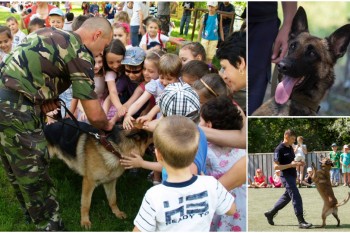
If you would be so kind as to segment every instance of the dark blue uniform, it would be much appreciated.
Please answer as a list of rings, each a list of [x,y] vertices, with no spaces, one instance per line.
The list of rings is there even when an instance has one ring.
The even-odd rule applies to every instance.
[[[296,179],[297,175],[296,168],[294,167],[292,168],[285,169],[281,171],[281,180],[283,184],[286,189],[285,193],[279,198],[274,207],[275,210],[278,211],[285,207],[292,199],[292,201],[296,217],[303,214],[303,206],[301,197],[298,189],[296,185]],[[295,156],[292,146],[287,146],[281,142],[275,150],[274,155],[274,161],[282,165],[290,164],[294,160]]]
[[[248,74],[248,96],[249,100],[248,105],[248,115],[250,115],[262,104],[267,86],[271,76],[271,66],[272,46],[279,31],[280,21],[277,12],[278,6],[277,2],[249,2],[248,7],[248,27],[249,31],[248,42],[248,55],[249,59]]]

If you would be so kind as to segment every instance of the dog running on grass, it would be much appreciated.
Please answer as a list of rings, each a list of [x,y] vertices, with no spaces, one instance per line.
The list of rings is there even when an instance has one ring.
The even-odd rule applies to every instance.
[[[289,36],[289,46],[287,56],[277,65],[280,75],[283,75],[282,80],[277,86],[274,98],[270,99],[254,112],[253,115],[260,116],[275,116],[279,115],[286,116],[302,116],[317,115],[320,102],[333,84],[335,79],[334,66],[338,58],[342,57],[346,52],[350,39],[350,24],[346,24],[338,29],[329,36],[323,39],[309,34],[307,18],[304,8],[299,7],[296,14],[293,19],[291,30]]]
[[[71,119],[64,119],[63,122],[58,122],[45,126],[44,132],[48,142],[48,148],[50,156],[58,155],[56,156],[62,160],[73,170],[83,177],[81,200],[81,226],[90,230],[91,224],[89,217],[89,213],[93,191],[98,185],[103,184],[110,208],[117,218],[126,218],[126,214],[118,208],[116,200],[116,187],[117,179],[124,173],[124,168],[120,164],[120,158],[106,149],[95,137],[88,134],[87,132],[98,133],[98,131],[90,125],[83,122],[78,122],[79,126],[83,131],[77,130],[76,125]],[[125,157],[129,156],[133,153],[144,155],[146,148],[153,142],[152,134],[144,130],[134,128],[128,131],[120,129],[116,125],[109,135],[107,139],[113,147],[121,156]]]
[[[314,163],[312,163],[313,172],[312,179],[316,186],[318,191],[322,198],[324,202],[322,213],[322,224],[320,227],[326,227],[326,217],[331,214],[336,218],[337,222],[337,227],[341,226],[340,225],[340,220],[338,216],[338,207],[343,205],[347,203],[350,198],[350,191],[347,197],[339,204],[334,194],[330,179],[330,171],[333,165],[332,161],[328,158],[322,158],[321,162],[321,169],[318,171]]]

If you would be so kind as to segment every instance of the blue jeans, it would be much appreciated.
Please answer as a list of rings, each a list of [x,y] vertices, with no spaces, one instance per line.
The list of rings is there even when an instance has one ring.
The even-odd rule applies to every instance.
[[[135,26],[130,26],[131,38],[131,42],[133,47],[138,47],[140,43],[142,36],[143,35],[139,34],[139,28],[141,28],[137,25]]]
[[[296,177],[292,176],[281,176],[281,180],[283,184],[286,189],[285,193],[283,194],[282,195],[276,203],[274,207],[275,210],[278,211],[282,209],[291,201],[292,201],[293,206],[295,213],[296,216],[303,215],[303,205],[301,197],[298,189],[296,185]]]
[[[191,19],[191,15],[183,15],[181,19],[180,26],[180,35],[184,33],[183,32],[184,26],[186,22],[186,24],[185,33],[184,34],[187,36],[189,28],[189,26]]]
[[[330,174],[331,178],[331,182],[335,181],[335,182],[339,183],[340,171],[340,169],[338,168],[331,168]]]

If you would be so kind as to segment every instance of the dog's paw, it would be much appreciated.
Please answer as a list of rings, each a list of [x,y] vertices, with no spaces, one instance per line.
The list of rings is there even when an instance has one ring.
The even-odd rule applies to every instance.
[[[81,223],[81,227],[87,229],[85,230],[90,230],[92,224],[91,223],[89,219],[83,220],[82,218]]]
[[[126,219],[127,217],[127,216],[124,212],[120,211],[116,211],[115,213],[114,211],[115,216],[120,219]]]

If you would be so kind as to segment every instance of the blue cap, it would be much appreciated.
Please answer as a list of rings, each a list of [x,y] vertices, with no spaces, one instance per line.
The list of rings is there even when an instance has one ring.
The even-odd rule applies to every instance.
[[[142,48],[138,47],[134,47],[127,49],[124,58],[121,63],[122,65],[126,65],[137,66],[141,64],[145,60],[146,54],[144,50]]]
[[[330,146],[333,147],[337,146],[336,143],[334,143]]]
[[[49,13],[49,16],[54,15],[58,15],[64,17],[65,17],[65,16],[62,10],[56,7],[54,8],[52,8]]]

